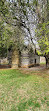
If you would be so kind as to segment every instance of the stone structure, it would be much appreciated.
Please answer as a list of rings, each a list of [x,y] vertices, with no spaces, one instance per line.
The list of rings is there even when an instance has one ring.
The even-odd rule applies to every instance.
[[[37,56],[39,55],[32,53],[34,52],[22,51],[21,58],[21,67],[30,67],[35,66],[40,64],[40,56]]]
[[[35,65],[35,66],[40,64],[40,56],[37,55],[39,54],[37,54],[32,51],[31,52],[27,49],[23,50],[25,49],[23,49],[20,55],[18,52],[18,50],[15,50],[11,52],[10,51],[8,52],[12,54],[9,54],[9,58],[8,56],[9,60],[9,66],[10,64],[12,68],[25,67],[31,67]]]
[[[29,63],[29,58],[28,51],[22,51],[21,56],[21,67],[28,67]]]
[[[12,61],[11,67],[14,68],[18,68],[19,62],[19,55],[17,50],[14,50],[12,53],[11,59]]]
[[[7,56],[6,58],[4,57],[1,59],[0,57],[0,65],[7,65],[8,63]]]
[[[18,50],[14,50],[16,49],[12,50],[11,49],[9,50],[8,48],[8,58],[9,64],[11,68],[18,68],[19,61],[19,57]]]

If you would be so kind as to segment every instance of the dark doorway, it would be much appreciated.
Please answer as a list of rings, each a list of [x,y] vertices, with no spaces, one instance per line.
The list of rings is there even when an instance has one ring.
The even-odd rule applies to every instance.
[[[36,63],[36,58],[35,60],[35,65]]]

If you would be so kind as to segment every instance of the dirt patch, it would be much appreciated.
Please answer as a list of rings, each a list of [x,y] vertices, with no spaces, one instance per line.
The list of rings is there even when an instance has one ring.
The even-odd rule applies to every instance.
[[[18,69],[22,72],[21,73],[25,74],[34,75],[38,75],[44,77],[42,78],[46,78],[49,79],[49,69],[45,67],[47,66],[43,65],[40,65],[40,66],[29,68],[22,68]]]
[[[47,70],[48,68],[47,69],[45,65],[41,65],[39,66],[28,68],[19,68],[20,71],[25,73],[26,71],[28,73],[34,71],[38,71]]]

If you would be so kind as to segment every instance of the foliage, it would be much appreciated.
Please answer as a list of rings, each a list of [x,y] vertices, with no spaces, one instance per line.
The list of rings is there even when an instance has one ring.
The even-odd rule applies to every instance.
[[[41,22],[38,26],[38,29],[36,31],[37,36],[36,34],[37,37],[37,40],[39,44],[39,46],[43,54],[46,54],[44,53],[48,54],[49,50],[49,29],[48,28],[49,22],[45,23],[41,24]]]
[[[8,8],[8,4],[7,4],[6,0],[0,0],[0,57],[7,56],[7,44],[9,44],[9,42],[7,42],[9,38],[9,35],[11,35],[10,31],[8,30],[10,29],[6,29],[6,21],[5,16],[7,16],[9,12]]]
[[[9,2],[5,0],[6,1],[2,0],[4,1],[0,1],[0,8],[1,6],[0,15],[1,13],[0,22],[0,57],[7,56],[8,50],[8,48],[12,45],[13,48],[16,48],[17,46],[18,50],[19,50],[23,49],[20,47],[23,47],[23,38],[20,36],[22,36],[22,32],[20,26],[19,28],[20,24],[18,23],[17,25],[17,20],[13,18],[16,16],[12,16],[16,14],[15,13],[16,10],[12,3],[13,2]],[[16,23],[16,27],[15,25]]]
[[[48,18],[49,12],[48,13],[49,8],[48,10],[49,1],[48,0],[44,1],[41,0],[41,4],[38,4],[36,8],[37,9],[39,9],[35,12],[37,12],[38,20],[37,28],[35,32],[36,32],[36,37],[41,51],[44,56],[45,52],[47,55],[49,51],[49,16]]]
[[[34,46],[36,49],[36,42],[34,42],[36,38],[37,42],[38,41],[40,49],[44,55],[45,51],[47,54],[49,51],[49,31],[48,29],[49,25],[48,27],[49,22],[47,21],[49,21],[48,17],[49,13],[49,7],[48,9],[49,4],[48,0],[40,0],[42,1],[36,0],[30,0],[32,1],[28,0],[24,1],[25,0],[6,0],[8,1],[4,0],[1,0],[0,3],[0,16],[1,14],[0,19],[0,53],[3,52],[4,49],[8,50],[8,49],[10,46],[11,44],[14,49],[15,46],[15,48],[17,47],[20,52],[23,48],[25,43],[24,41],[26,40],[27,41],[29,45],[27,46],[30,46],[30,44]],[[35,29],[37,26],[36,37],[35,36]]]

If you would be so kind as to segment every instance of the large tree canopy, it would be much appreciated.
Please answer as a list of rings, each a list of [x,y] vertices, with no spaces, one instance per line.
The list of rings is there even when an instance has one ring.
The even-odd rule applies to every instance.
[[[1,0],[0,3],[0,9],[1,7],[0,13],[1,17],[0,15],[0,57],[5,56],[7,56],[7,52],[9,47],[11,47],[11,46],[15,48],[15,47],[19,47],[18,48],[20,51],[23,46],[23,43],[22,30],[21,30],[19,22],[17,24],[17,20],[13,18],[15,18],[15,16],[14,16],[16,9],[14,12],[13,8],[12,10],[13,4],[12,2],[9,2],[5,0]],[[15,7],[14,8],[15,10]],[[18,12],[17,13],[18,15]]]
[[[41,3],[37,5],[37,9],[36,7],[37,10],[38,22],[36,30],[36,38],[39,44],[40,49],[43,55],[46,53],[47,55],[49,51],[49,13],[48,9],[49,11],[48,5],[49,7],[49,1],[47,0],[42,0],[44,1],[41,0]]]
[[[29,44],[30,47],[30,44],[34,45],[35,49],[36,48],[36,44],[37,42],[39,46],[41,51],[42,51],[43,55],[46,51],[47,54],[49,51],[49,32],[48,28],[49,22],[48,23],[49,19],[49,1],[47,0],[25,0],[27,1],[21,0],[0,0],[0,16],[1,14],[0,19],[0,53],[5,47],[6,51],[11,44],[12,44],[13,48],[14,46],[16,47],[21,51],[24,45],[24,41],[26,40]],[[35,29],[37,29],[36,31],[35,33]],[[36,33],[36,37],[35,35]],[[35,41],[36,39],[36,43]],[[23,38],[24,37],[26,38]]]

